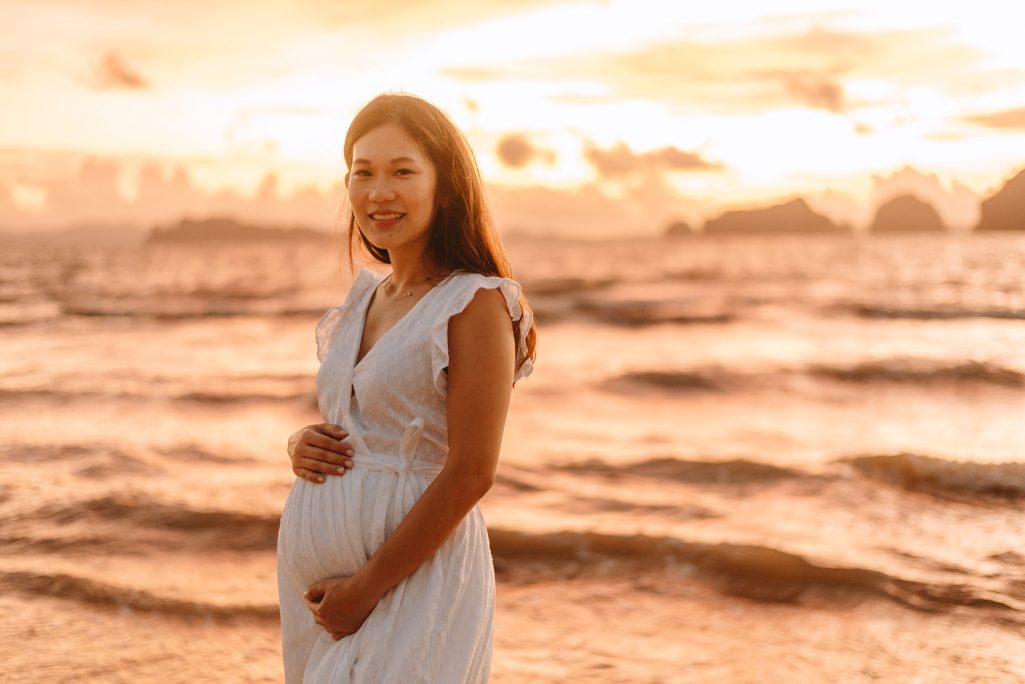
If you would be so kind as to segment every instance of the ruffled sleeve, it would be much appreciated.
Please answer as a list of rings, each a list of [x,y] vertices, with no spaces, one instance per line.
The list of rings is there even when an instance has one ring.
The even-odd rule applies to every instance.
[[[450,318],[462,312],[480,288],[499,289],[503,295],[512,321],[516,323],[516,370],[513,378],[515,382],[531,374],[533,367],[527,352],[526,339],[533,321],[533,315],[531,311],[520,306],[521,285],[513,279],[476,274],[471,274],[463,277],[445,301],[443,314],[436,319],[431,330],[432,370],[435,387],[443,394],[447,392],[447,369],[449,362],[448,325]]]
[[[348,293],[342,304],[327,310],[317,324],[315,329],[317,352],[317,358],[322,363],[330,352],[337,329],[348,313],[361,298],[367,287],[371,286],[375,281],[375,274],[367,268],[361,268],[349,289]]]

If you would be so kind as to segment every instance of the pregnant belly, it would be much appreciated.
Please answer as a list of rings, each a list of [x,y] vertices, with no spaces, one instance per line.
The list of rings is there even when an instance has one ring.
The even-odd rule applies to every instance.
[[[354,574],[367,560],[373,551],[366,546],[371,518],[363,509],[368,483],[353,470],[341,477],[328,477],[324,483],[318,484],[299,478],[295,482],[283,508],[279,529],[277,551],[279,567],[306,584],[330,576]],[[371,496],[383,493],[380,486],[375,486]]]
[[[320,484],[297,478],[285,503],[281,518],[278,539],[278,564],[302,582],[312,582],[328,576],[352,575],[362,567],[387,536],[391,534],[426,489],[430,479],[407,474],[404,478],[385,471],[356,467],[339,477],[330,477]]]

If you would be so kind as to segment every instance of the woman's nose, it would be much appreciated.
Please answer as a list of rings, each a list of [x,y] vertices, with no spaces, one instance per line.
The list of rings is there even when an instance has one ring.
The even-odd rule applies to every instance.
[[[394,190],[389,180],[381,178],[375,181],[370,188],[368,198],[373,201],[386,200],[393,199],[395,195]]]

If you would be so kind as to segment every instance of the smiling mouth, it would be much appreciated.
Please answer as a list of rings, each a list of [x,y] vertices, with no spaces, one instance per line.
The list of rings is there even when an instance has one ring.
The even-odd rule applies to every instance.
[[[379,221],[388,221],[400,219],[406,215],[404,213],[396,212],[374,212],[369,214],[369,216],[372,220]]]

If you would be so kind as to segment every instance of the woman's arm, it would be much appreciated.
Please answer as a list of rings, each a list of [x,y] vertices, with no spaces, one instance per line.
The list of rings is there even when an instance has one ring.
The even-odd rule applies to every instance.
[[[464,311],[449,320],[449,356],[447,414],[449,453],[444,467],[395,530],[355,575],[329,588],[327,580],[315,584],[308,593],[314,603],[327,598],[317,621],[338,637],[357,630],[381,596],[412,573],[437,552],[494,482],[514,377],[515,347],[508,310],[501,291],[481,287]],[[343,615],[346,604],[362,615]],[[348,625],[336,631],[332,625]]]

